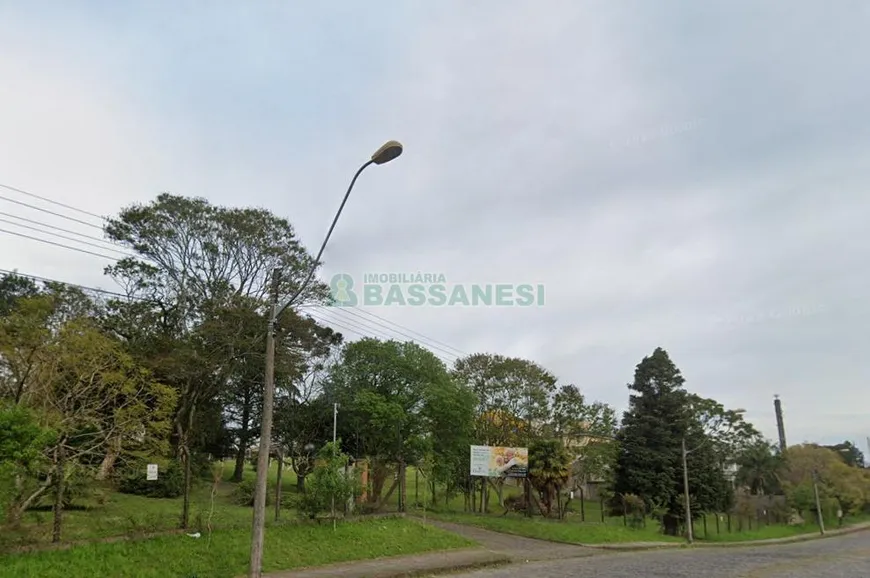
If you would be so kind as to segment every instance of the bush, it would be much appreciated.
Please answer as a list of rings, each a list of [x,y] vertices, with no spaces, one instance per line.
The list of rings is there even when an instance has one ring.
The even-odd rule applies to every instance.
[[[337,511],[343,511],[345,502],[356,495],[360,481],[354,477],[346,477],[343,470],[348,461],[348,456],[339,451],[340,441],[334,443],[328,443],[319,452],[317,464],[312,472],[307,478],[305,493],[297,498],[297,507],[300,514],[314,520],[318,514],[332,511],[333,498]]]
[[[143,462],[137,463],[123,470],[120,476],[118,488],[121,493],[144,496],[154,498],[174,498],[182,495],[184,488],[184,478],[182,469],[176,461],[158,461],[158,478],[155,482],[146,480],[147,463]]]
[[[626,519],[630,528],[637,529],[643,527],[646,507],[644,500],[635,494],[625,494],[623,497]]]
[[[231,498],[236,505],[242,506],[253,507],[254,501],[256,484],[255,480],[244,480],[235,486],[231,494]],[[267,506],[272,504],[275,488],[274,486],[269,486],[267,490],[266,499]]]

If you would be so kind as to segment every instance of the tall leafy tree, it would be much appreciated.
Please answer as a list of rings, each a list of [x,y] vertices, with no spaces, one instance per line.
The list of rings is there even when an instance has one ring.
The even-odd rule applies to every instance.
[[[822,446],[839,454],[847,465],[852,467],[861,468],[865,467],[865,460],[864,455],[858,447],[850,441],[848,440],[838,444],[827,446]]]
[[[600,402],[589,403],[577,387],[573,385],[565,385],[558,390],[553,399],[551,430],[554,436],[562,441],[572,459],[572,474],[576,484],[581,484],[590,480],[601,480],[607,475],[615,457],[617,447],[613,440],[617,432],[617,427],[615,410],[608,405]]]
[[[295,367],[297,371],[291,375],[293,382],[280,390],[283,394],[276,398],[274,438],[290,460],[290,464],[296,475],[298,491],[304,491],[307,477],[313,470],[319,449],[331,439],[333,416],[333,399],[324,395],[324,386],[339,360],[342,335],[317,325],[312,318],[300,319],[306,329],[299,334],[310,341],[305,345],[293,349],[304,356]]]
[[[424,392],[424,405],[421,413],[425,420],[427,460],[418,460],[418,469],[424,463],[430,466],[427,473],[433,486],[437,482],[445,487],[448,502],[457,489],[463,488],[470,469],[470,456],[469,447],[473,444],[475,395],[468,387],[451,379],[438,379],[429,383]]]
[[[40,288],[33,280],[14,274],[7,274],[0,277],[0,316],[5,316],[9,314],[13,311],[18,300],[24,297],[34,297],[40,292]]]
[[[550,419],[550,399],[556,390],[557,380],[553,374],[536,363],[528,360],[491,354],[474,354],[456,361],[452,374],[457,381],[470,389],[477,398],[475,437],[480,444],[503,445],[528,444]]]
[[[370,337],[346,345],[339,363],[331,375],[327,393],[328,398],[341,405],[340,433],[352,455],[367,456],[372,460],[373,480],[372,502],[379,502],[386,479],[389,463],[397,464],[400,496],[404,504],[404,490],[403,477],[405,465],[416,462],[424,453],[427,435],[424,414],[427,393],[431,387],[447,387],[450,380],[446,367],[433,353],[413,342],[381,341]]]
[[[694,420],[700,427],[703,435],[709,437],[715,454],[722,467],[734,464],[738,456],[744,451],[754,446],[763,440],[761,433],[750,423],[744,419],[744,410],[734,410],[726,409],[720,402],[693,394],[688,395],[688,404]]]
[[[108,268],[106,272],[126,288],[132,302],[114,301],[109,321],[113,329],[127,340],[131,348],[164,382],[176,388],[179,400],[174,422],[176,448],[185,470],[186,488],[190,487],[191,461],[199,411],[250,374],[250,364],[239,361],[260,354],[264,346],[265,323],[257,340],[248,330],[215,337],[213,327],[228,327],[220,322],[225,310],[243,307],[265,314],[273,269],[283,269],[278,291],[284,295],[299,288],[314,262],[298,240],[290,223],[263,209],[218,207],[203,199],[161,194],[152,203],[127,207],[106,225],[106,236],[137,254]],[[329,290],[321,283],[312,283],[302,294],[301,298],[313,302],[324,300]],[[181,526],[187,526],[190,490],[186,490]]]
[[[42,428],[53,433],[52,439],[43,446],[44,462],[38,476],[27,476],[21,470],[16,474],[14,497],[9,509],[12,522],[17,521],[23,511],[54,486],[55,490],[55,539],[60,539],[61,513],[67,481],[75,470],[89,470],[116,446],[160,447],[166,440],[175,400],[175,392],[158,382],[128,354],[121,342],[104,332],[91,317],[68,317],[75,307],[54,307],[59,301],[58,295],[39,295],[19,300],[14,313],[0,320],[0,355],[7,365],[12,386],[3,389],[5,402],[31,410]]]
[[[862,511],[870,501],[870,481],[863,470],[847,465],[838,452],[815,444],[804,444],[789,447],[785,453],[786,466],[783,476],[783,484],[787,497],[793,506],[799,509],[814,509],[813,496],[813,484],[814,472],[817,476],[819,493],[823,499],[835,499],[845,514],[856,514]]]

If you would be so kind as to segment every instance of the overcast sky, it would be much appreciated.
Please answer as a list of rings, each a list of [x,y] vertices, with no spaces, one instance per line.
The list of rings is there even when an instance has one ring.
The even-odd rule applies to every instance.
[[[788,442],[854,440],[864,451],[870,412],[870,310],[863,299],[870,279],[870,80],[865,59],[870,52],[870,4],[859,0],[766,2],[462,1],[210,2],[93,2],[0,0],[0,182],[104,216],[165,190],[222,204],[264,206],[291,220],[312,252],[319,245],[354,170],[386,139],[402,140],[406,153],[394,163],[371,168],[362,176],[325,254],[324,280],[339,272],[427,272],[444,274],[449,283],[541,283],[547,287],[544,308],[380,308],[320,315],[379,337],[405,338],[389,320],[439,343],[437,354],[494,352],[534,359],[588,395],[624,409],[635,365],[658,345],[668,349],[693,391],[743,409],[768,436],[774,437],[773,394],[783,397]],[[107,259],[0,233],[0,268],[91,286],[114,288],[101,273]],[[0,220],[14,215],[99,237],[99,229],[0,200]],[[99,225],[97,219],[0,188],[0,195]],[[0,221],[0,229],[71,243]],[[76,245],[104,255],[112,251]]]

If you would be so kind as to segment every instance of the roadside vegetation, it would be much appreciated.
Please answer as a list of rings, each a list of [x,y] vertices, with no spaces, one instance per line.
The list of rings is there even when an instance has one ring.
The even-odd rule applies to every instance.
[[[669,353],[659,347],[635,366],[627,407],[620,420],[614,407],[586,398],[580,386],[564,382],[536,361],[488,353],[466,354],[425,340],[407,341],[379,329],[352,341],[336,329],[373,313],[329,308],[329,287],[317,281],[303,290],[304,308],[290,308],[279,322],[275,367],[277,391],[270,472],[270,516],[266,558],[271,568],[461,546],[467,543],[409,521],[339,522],[333,535],[331,517],[352,519],[391,512],[411,512],[535,537],[581,543],[680,541],[686,533],[681,445],[685,444],[694,533],[698,541],[729,541],[813,531],[816,486],[829,528],[869,513],[870,476],[860,451],[850,442],[828,447],[808,443],[783,450],[771,444],[737,411],[690,391]],[[104,271],[123,289],[111,294],[10,274],[0,278],[0,546],[14,576],[100,576],[98,564],[112,564],[113,575],[147,576],[152,567],[185,575],[207,575],[221,563],[237,574],[244,572],[261,414],[266,321],[272,289],[285,296],[299,288],[313,263],[290,223],[262,209],[218,207],[203,200],[163,194],[150,203],[128,207],[105,225],[105,236],[128,254]],[[469,476],[472,444],[528,449],[528,474],[524,481]],[[139,542],[98,543],[113,538],[142,538],[162,534]],[[146,479],[147,466],[157,464],[158,480]],[[69,547],[64,551],[23,552],[29,548]]]

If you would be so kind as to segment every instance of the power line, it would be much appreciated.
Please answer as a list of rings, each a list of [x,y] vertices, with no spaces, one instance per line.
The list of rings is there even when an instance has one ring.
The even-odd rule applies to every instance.
[[[94,217],[101,220],[107,220],[106,217],[59,202],[12,186],[0,183],[0,187],[34,198],[86,215]]]
[[[361,337],[375,337],[381,339],[393,339],[392,335],[387,334],[382,331],[365,326],[360,322],[355,322],[348,319],[336,320],[326,315],[321,311],[306,311],[305,313],[321,324],[334,326],[344,331],[349,331]],[[133,301],[146,301],[146,299],[136,297],[113,291],[98,288],[20,272],[12,270],[0,269],[0,274],[15,276],[45,283],[54,283],[77,288],[82,290],[105,295],[122,298]],[[449,365],[455,363],[457,355],[432,351],[434,355]],[[431,345],[421,341],[420,345],[433,349]]]
[[[0,199],[9,202],[35,210],[75,222],[101,230],[104,228],[100,225],[96,225],[92,223],[49,210],[4,196],[0,195]]]
[[[342,322],[348,321],[352,321],[357,324],[370,329],[365,323],[373,323],[387,330],[413,341],[417,341],[431,349],[436,349],[440,351],[444,354],[455,359],[460,356],[446,348],[431,343],[433,340],[421,334],[417,337],[375,321],[370,321],[359,315],[355,315],[356,318],[362,319],[362,321],[356,321],[355,319],[341,318]],[[353,314],[353,311],[347,311],[343,308],[327,308],[317,305],[318,311],[322,314],[329,313],[338,316],[339,313]],[[421,337],[427,341],[425,342],[421,341]]]
[[[393,336],[385,334],[381,331],[375,330],[350,321],[342,318],[340,322],[328,317],[324,316],[322,311],[306,311],[314,320],[324,324],[334,326],[340,329],[348,330],[365,338],[375,337],[375,338],[388,340],[393,339]],[[432,351],[431,345],[424,343],[419,343],[419,340],[413,340],[430,350],[430,352],[448,365],[452,365],[456,360],[456,356]]]
[[[136,300],[141,300],[141,299],[120,293],[88,286],[76,284],[49,278],[2,269],[0,269],[0,274],[16,276],[17,277],[25,278],[44,283],[55,283],[97,293],[125,298],[125,299]]]
[[[133,257],[133,256],[117,249],[106,247],[90,242],[77,239],[56,233],[42,230],[32,226],[18,223],[6,219],[0,218],[0,223],[4,223],[15,226],[54,236],[69,241],[86,245],[100,249],[115,252],[125,256]]]
[[[455,352],[461,356],[467,356],[467,353],[450,345],[415,331],[407,327],[385,318],[360,308],[354,307],[344,307],[342,308],[331,308],[337,311],[342,311],[359,317],[358,313],[362,313],[366,315],[383,321],[389,324],[405,330],[420,337],[444,347]]]
[[[35,237],[3,229],[0,229],[0,233],[4,233],[51,245],[99,257],[113,261],[120,261],[120,258],[113,257],[79,248]]]
[[[389,330],[425,347],[437,356],[445,360],[450,364],[454,363],[459,356],[420,339],[415,338],[401,332],[388,328]],[[339,318],[340,323],[350,324],[354,327],[362,329],[381,339],[395,340],[397,336],[386,333],[384,331],[364,324],[366,322],[361,322],[344,318]],[[325,317],[326,321],[331,323],[336,320],[323,314],[325,312],[319,309],[318,314]]]
[[[54,225],[23,217],[10,213],[0,211],[0,215],[36,225],[70,234],[84,238],[98,241],[107,245],[120,246],[116,243],[103,238],[75,231]]]
[[[375,319],[385,322],[404,331],[392,328],[380,322],[365,319],[356,312],[345,309],[327,310],[345,321],[353,321],[356,327],[363,327],[370,331],[373,329],[363,323],[372,323],[413,341],[426,340],[422,343],[431,349],[437,349],[453,358],[468,355],[456,348],[387,319],[361,309],[356,310]],[[0,187],[89,216],[105,221],[103,216],[14,187],[0,183]],[[0,233],[5,233],[47,244],[84,253],[115,261],[120,259],[103,254],[11,231],[0,229]],[[3,222],[78,243],[130,257],[135,256],[113,248],[104,247],[24,225],[0,219]],[[75,222],[103,230],[101,226],[0,195],[0,199]],[[0,214],[48,228],[110,244],[108,241],[59,227],[0,211]],[[351,315],[362,320],[362,322],[346,319],[343,315]]]

